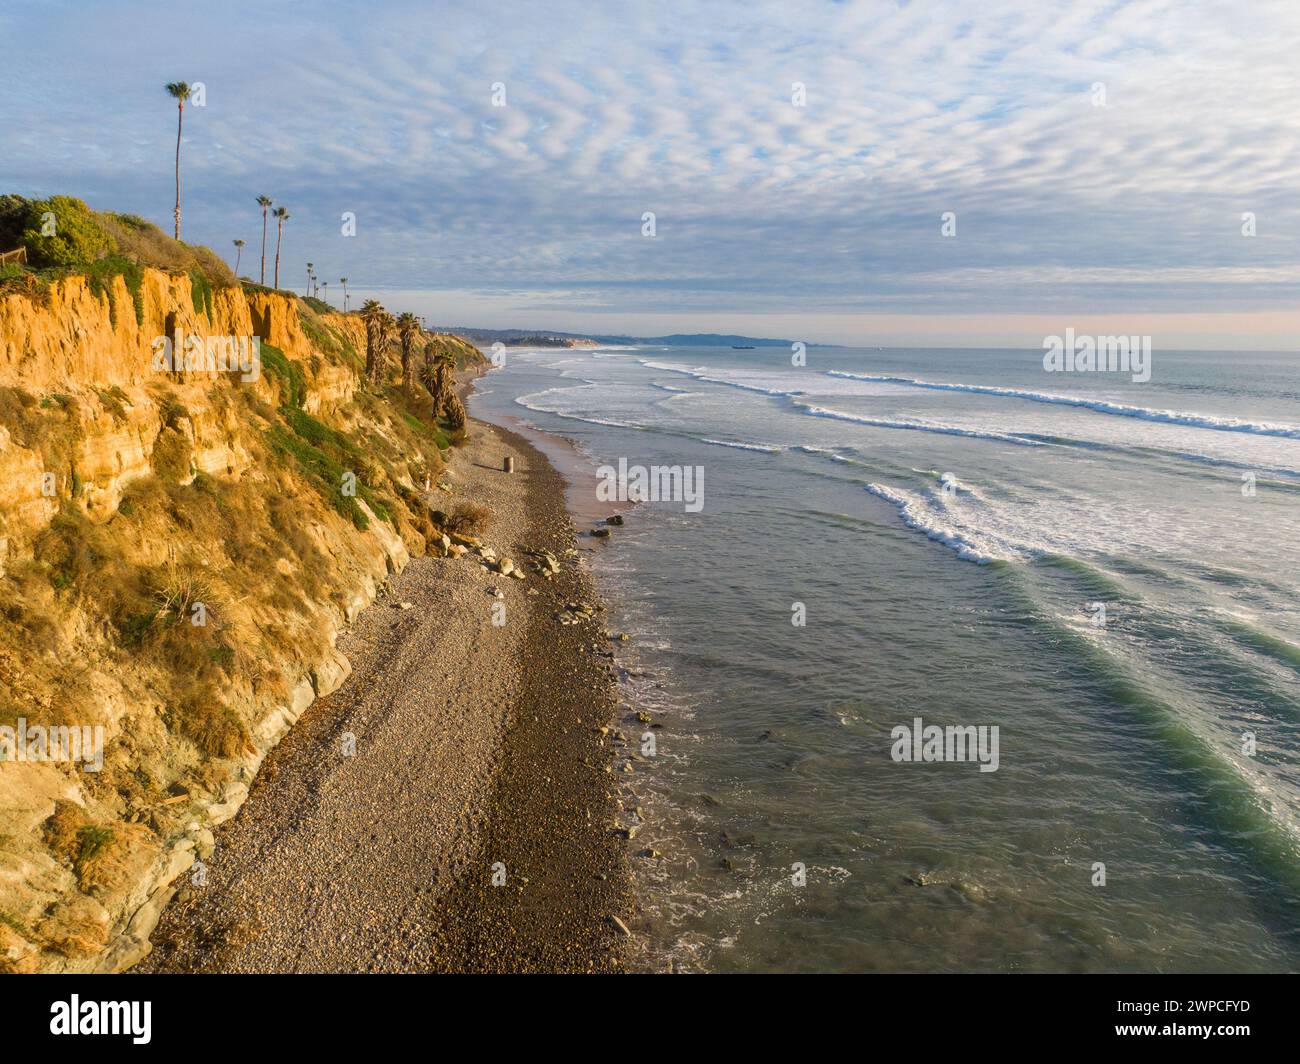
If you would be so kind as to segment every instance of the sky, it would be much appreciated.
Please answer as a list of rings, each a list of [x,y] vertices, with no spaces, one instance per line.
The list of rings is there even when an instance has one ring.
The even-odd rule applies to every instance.
[[[1265,0],[810,2],[803,0],[452,3],[391,0],[180,4],[121,0],[0,0],[1,192],[78,195],[95,207],[144,215],[171,232],[176,116],[165,82],[203,83],[204,105],[186,107],[183,149],[183,237],[233,258],[232,238],[247,240],[240,272],[257,277],[261,193],[288,207],[281,281],[303,288],[310,260],[336,303],[344,275],[352,292],[448,325],[650,335],[712,331],[848,344],[1035,347],[1062,331],[1144,333],[1159,347],[1300,349],[1300,3]]]

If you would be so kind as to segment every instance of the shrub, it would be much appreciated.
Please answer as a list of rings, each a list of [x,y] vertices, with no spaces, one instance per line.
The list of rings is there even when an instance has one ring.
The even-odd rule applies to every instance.
[[[202,604],[206,610],[213,605],[212,588],[208,581],[195,573],[177,573],[173,571],[163,586],[157,590],[155,597],[157,604],[155,619],[168,619],[172,625],[192,620],[194,605]]]
[[[0,250],[11,250],[20,245],[22,233],[27,224],[28,210],[28,201],[23,197],[11,194],[0,195]]]
[[[490,523],[492,515],[490,510],[479,504],[467,501],[463,501],[456,504],[451,513],[445,516],[444,525],[447,530],[459,534],[469,534],[483,532]]]
[[[77,832],[77,852],[73,862],[74,870],[77,874],[80,881],[85,879],[91,862],[113,839],[113,832],[111,828],[95,825],[86,825]]]
[[[34,545],[36,558],[45,566],[52,586],[58,591],[84,585],[88,577],[95,572],[111,553],[102,546],[100,533],[79,511],[65,507],[54,518],[46,529],[37,536]]]
[[[30,265],[37,268],[81,267],[97,261],[117,250],[117,242],[105,229],[96,215],[82,200],[65,196],[54,196],[46,200],[28,201],[24,211],[24,226],[18,242],[27,247]],[[46,214],[53,216],[54,233],[46,235]]]

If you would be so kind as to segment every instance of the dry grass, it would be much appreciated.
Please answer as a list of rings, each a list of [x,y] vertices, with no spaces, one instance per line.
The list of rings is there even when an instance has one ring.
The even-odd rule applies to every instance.
[[[221,287],[235,286],[238,282],[229,266],[209,248],[177,242],[155,225],[135,216],[106,213],[96,215],[103,229],[116,240],[118,253],[142,265],[151,266],[171,272],[188,272],[195,268],[201,270],[212,284]]]

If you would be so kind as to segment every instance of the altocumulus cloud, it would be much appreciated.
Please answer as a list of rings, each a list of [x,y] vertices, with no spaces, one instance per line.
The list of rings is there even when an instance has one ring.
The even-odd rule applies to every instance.
[[[232,236],[256,237],[254,196],[265,191],[294,211],[288,239],[329,278],[345,272],[364,287],[505,290],[541,305],[609,314],[629,310],[946,313],[1112,308],[1175,312],[1215,305],[1244,311],[1281,306],[1294,290],[1300,217],[1292,192],[1300,181],[1300,122],[1295,105],[1293,41],[1300,39],[1300,7],[1288,2],[1212,2],[813,3],[533,4],[350,3],[177,5],[109,0],[92,5],[55,3],[0,9],[0,28],[14,60],[3,74],[8,117],[0,133],[4,186],[32,194],[65,191],[164,221],[169,212],[171,125],[163,81],[204,81],[209,105],[186,120],[187,236],[225,250]],[[346,242],[337,234],[341,211],[357,213],[358,237]],[[1256,213],[1259,237],[1241,237],[1241,212]],[[957,237],[940,236],[940,214],[957,212]],[[658,236],[641,236],[642,212],[656,213]],[[792,83],[806,86],[806,107],[792,105]],[[493,107],[492,84],[504,84],[507,107]]]

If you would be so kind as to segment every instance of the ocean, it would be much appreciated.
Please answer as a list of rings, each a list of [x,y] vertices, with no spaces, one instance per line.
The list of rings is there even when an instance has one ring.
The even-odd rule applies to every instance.
[[[628,704],[658,720],[653,749],[620,784],[647,816],[634,862],[649,941],[645,967],[694,971],[1023,971],[1112,972],[1297,971],[1300,950],[1300,355],[1155,351],[1146,383],[1119,372],[1046,372],[1041,351],[808,348],[806,366],[792,365],[789,349],[644,348],[509,351],[470,402],[472,414],[573,441],[571,505],[586,528],[609,505],[595,495],[599,466],[676,467],[700,472],[698,511],[676,498],[622,507],[627,523],[587,555],[609,609],[608,626],[631,637],[615,646]],[[639,745],[644,724],[618,724]],[[920,755],[932,725],[943,737]]]

